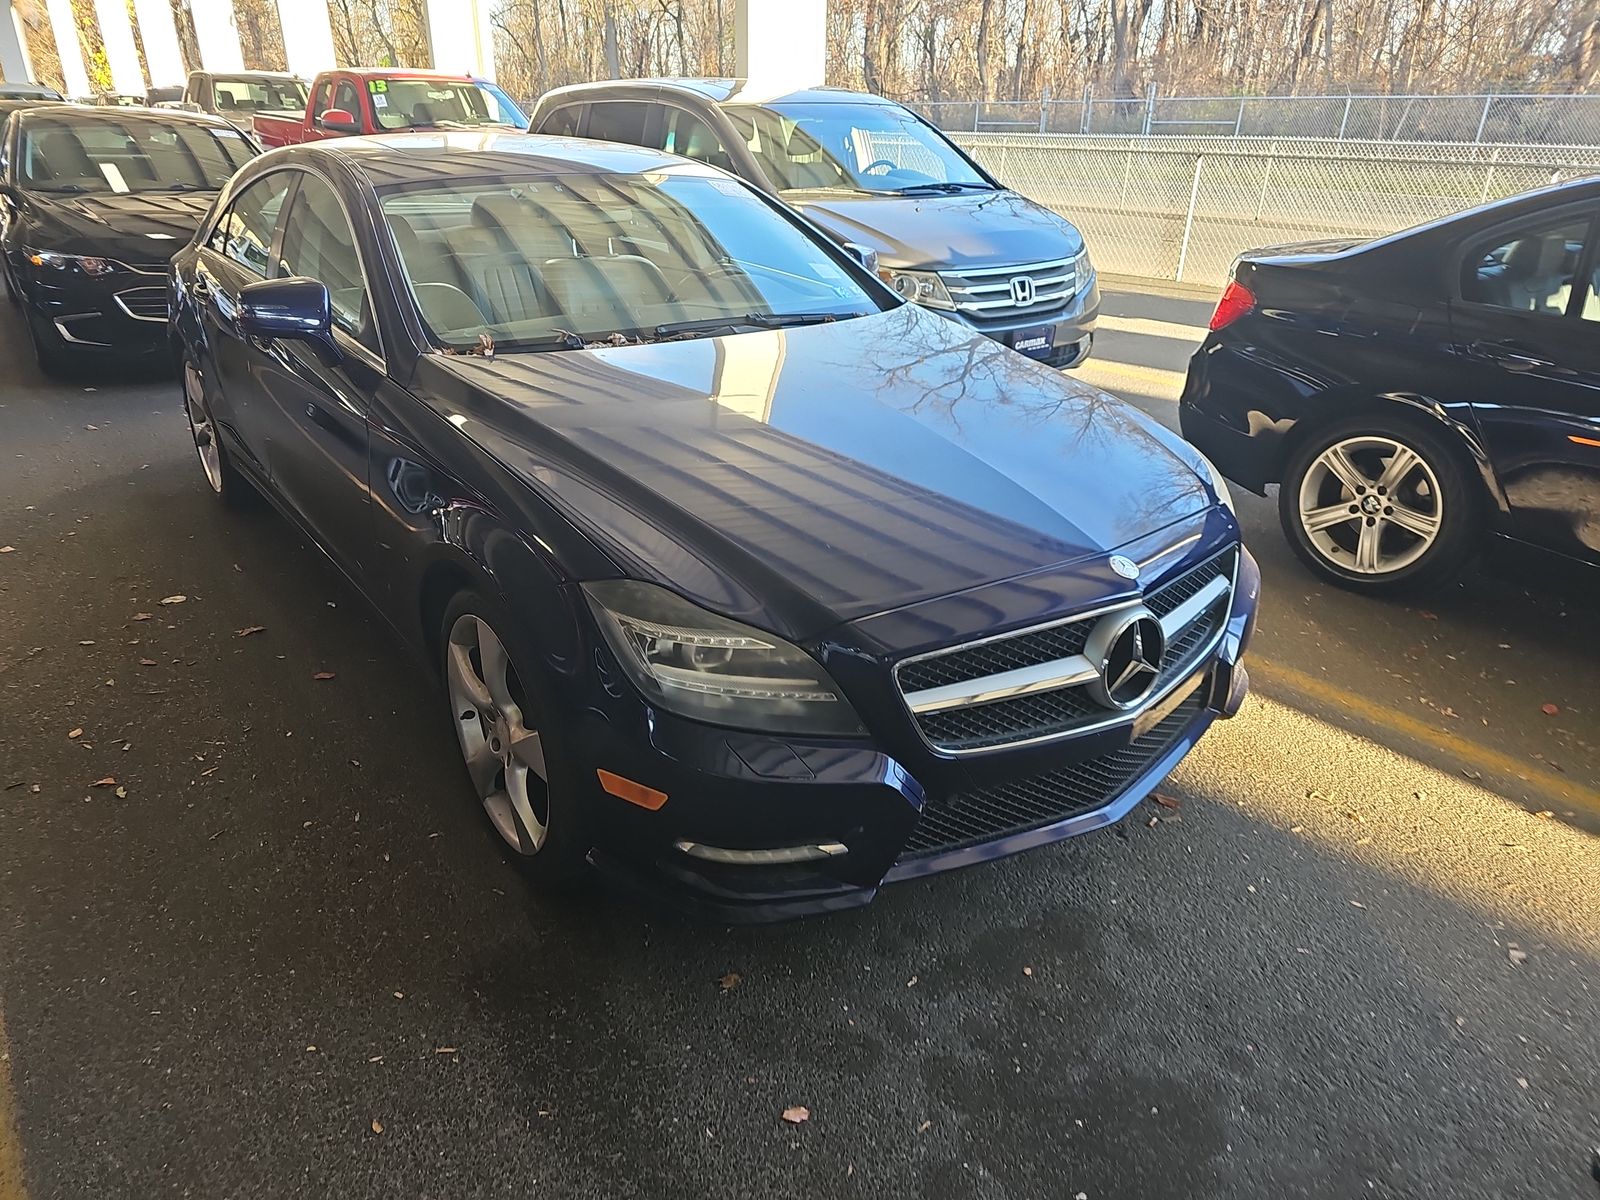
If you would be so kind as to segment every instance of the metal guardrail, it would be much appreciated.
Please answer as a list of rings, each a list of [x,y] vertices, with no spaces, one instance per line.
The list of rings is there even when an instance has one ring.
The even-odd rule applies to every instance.
[[[1550,94],[1261,96],[1161,96],[1153,86],[1142,97],[1102,98],[1087,90],[1075,99],[1053,98],[1047,91],[1041,98],[983,102],[966,101],[913,104],[920,112],[948,131],[1158,135],[1208,134],[1239,137],[1261,136],[1437,142],[1600,145],[1600,95]]]
[[[1529,146],[1453,147],[1297,140],[1147,137],[1121,138],[965,133],[952,136],[1003,182],[1067,217],[1083,231],[1097,267],[1112,273],[1221,286],[1239,253],[1258,247],[1309,240],[1374,237],[1562,179],[1600,172],[1600,149],[1566,148],[1552,152]]]

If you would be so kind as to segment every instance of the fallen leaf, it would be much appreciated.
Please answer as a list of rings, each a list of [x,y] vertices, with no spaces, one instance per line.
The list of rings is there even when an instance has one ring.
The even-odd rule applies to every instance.
[[[928,1119],[921,1123],[917,1130],[918,1135],[925,1133],[931,1128],[933,1123],[931,1119]]]
[[[114,776],[107,776],[95,782],[92,786],[97,787],[113,787],[117,785],[117,781]]]
[[[1159,816],[1152,815],[1146,823],[1147,828],[1155,828],[1160,822]]]
[[[132,619],[133,621],[138,622],[147,621],[153,618],[153,614],[149,613],[141,612],[135,614]]]
[[[384,1131],[384,1127],[379,1120],[373,1119],[370,1127],[374,1135],[381,1135]]]
[[[266,627],[257,625],[258,626],[248,626],[241,629],[236,632],[236,637],[243,638],[265,631]]]
[[[1352,900],[1348,903],[1355,908],[1364,909],[1367,907],[1361,902]]]
[[[919,982],[919,977],[914,975],[907,982],[905,987],[909,988],[916,986]]]
[[[171,596],[166,597],[159,601],[160,605],[167,606],[179,604],[186,602],[188,596],[181,594],[176,594]]]
[[[722,993],[729,992],[736,988],[742,981],[742,976],[734,972],[730,972],[722,976],[718,981],[718,985]]]
[[[398,1000],[403,1000],[405,997],[404,993],[396,990],[393,994],[394,998]]]
[[[93,646],[97,643],[93,640],[80,640],[79,645],[82,646]]]
[[[781,1115],[784,1121],[793,1124],[799,1124],[809,1120],[811,1113],[807,1107],[797,1105],[786,1108]]]
[[[82,728],[76,728],[71,730],[67,736],[71,739],[77,739],[81,737],[84,732]]]
[[[1558,705],[1551,703],[1546,703],[1541,706],[1541,710],[1545,715],[1550,716],[1560,715],[1561,710]]]
[[[316,1052],[318,1048],[314,1045],[306,1045],[306,1052]]]
[[[1032,977],[1034,973],[1032,966],[1024,966],[1023,970],[1023,974],[1028,977]]]
[[[1532,814],[1538,819],[1551,819],[1554,815],[1552,810],[1541,810]]]
[[[1527,961],[1529,957],[1528,953],[1522,950],[1514,944],[1508,947],[1508,958],[1511,963],[1519,965]]]
[[[334,679],[336,677],[334,672],[322,671],[313,674],[313,679],[319,681],[326,681]]]
[[[128,793],[126,787],[122,786],[115,787],[114,795],[121,800],[127,798]]]
[[[1158,792],[1156,792],[1151,795],[1155,803],[1164,808],[1176,810],[1181,808],[1181,801],[1174,797]]]
[[[97,431],[98,427],[93,424],[85,424],[84,429],[88,431]],[[90,391],[94,389],[85,389],[85,391]]]
[[[0,554],[9,554],[15,552],[15,546],[7,545],[0,548]]]
[[[1428,610],[1419,610],[1419,615],[1422,619],[1427,620],[1438,621],[1438,615]]]
[[[1522,1089],[1526,1090],[1530,1087],[1528,1080],[1524,1077],[1520,1077],[1516,1080],[1518,1084]]]
[[[434,1051],[435,1054],[442,1055],[459,1053],[458,1049],[454,1047],[437,1047]]]
[[[138,661],[140,666],[151,667],[158,665],[155,659],[142,658]]]

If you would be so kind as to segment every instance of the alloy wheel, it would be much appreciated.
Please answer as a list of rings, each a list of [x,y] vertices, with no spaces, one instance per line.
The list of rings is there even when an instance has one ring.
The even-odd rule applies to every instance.
[[[487,622],[473,613],[464,613],[451,625],[446,650],[446,676],[456,732],[470,779],[494,827],[511,848],[526,856],[536,855],[548,840],[550,812],[547,769],[541,735],[527,724],[525,694],[503,643]]]
[[[1300,481],[1298,500],[1298,518],[1309,543],[1329,564],[1367,577],[1389,575],[1415,563],[1434,545],[1442,528],[1444,498],[1434,468],[1415,449],[1396,439],[1380,435],[1359,435],[1338,440],[1313,459]]]
[[[191,363],[185,362],[184,369],[185,406],[198,456],[207,480],[213,491],[220,495],[224,488],[223,468],[214,423],[204,397],[204,390],[199,370]]]

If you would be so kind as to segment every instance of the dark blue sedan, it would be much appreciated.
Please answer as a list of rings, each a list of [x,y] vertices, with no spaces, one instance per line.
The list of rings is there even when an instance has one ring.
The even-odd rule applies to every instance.
[[[330,141],[272,152],[239,171],[173,269],[173,324],[193,438],[210,488],[228,504],[261,492],[306,530],[443,679],[440,715],[453,725],[474,791],[510,855],[540,885],[570,882],[590,864],[631,885],[724,918],[773,918],[865,904],[882,883],[971,864],[1102,827],[1125,815],[1220,717],[1238,711],[1259,581],[1221,480],[1197,451],[1132,408],[900,298],[802,217],[712,168],[653,151],[524,135],[444,134]]]

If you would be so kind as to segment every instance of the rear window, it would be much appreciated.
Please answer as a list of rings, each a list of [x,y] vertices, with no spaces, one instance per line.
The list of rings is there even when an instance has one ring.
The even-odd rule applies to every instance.
[[[643,146],[645,125],[648,108],[646,104],[639,102],[619,102],[597,102],[591,106],[586,134],[588,138]]]
[[[214,104],[220,112],[252,112],[262,110],[304,110],[307,102],[307,87],[299,80],[269,80],[253,78],[216,77],[214,81]]]

